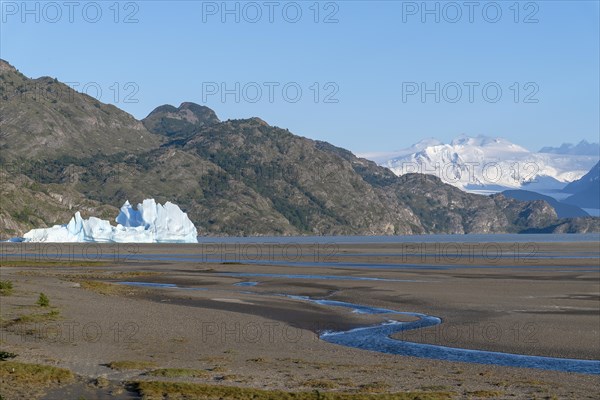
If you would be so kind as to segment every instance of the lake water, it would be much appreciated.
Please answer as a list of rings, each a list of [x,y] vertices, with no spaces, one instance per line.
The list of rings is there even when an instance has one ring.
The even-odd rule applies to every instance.
[[[361,349],[399,355],[459,362],[464,362],[515,367],[562,371],[596,375],[600,374],[600,361],[572,359],[526,355],[450,347],[403,341],[389,337],[403,331],[423,328],[441,324],[442,320],[438,317],[417,313],[403,312],[336,301],[318,300],[305,297],[293,296],[299,299],[327,306],[351,308],[354,312],[373,314],[396,314],[417,317],[418,321],[410,322],[401,322],[393,320],[377,325],[358,328],[346,331],[334,332],[325,332],[320,335],[321,339],[331,343]]]
[[[275,243],[312,244],[317,243],[322,244],[337,243],[335,244],[356,243],[478,243],[524,243],[539,242],[543,243],[560,242],[587,242],[600,241],[600,232],[590,234],[486,234],[452,235],[441,234],[425,235],[370,236],[294,236],[284,237],[280,236],[274,237],[270,236],[254,237],[198,237],[199,243]]]

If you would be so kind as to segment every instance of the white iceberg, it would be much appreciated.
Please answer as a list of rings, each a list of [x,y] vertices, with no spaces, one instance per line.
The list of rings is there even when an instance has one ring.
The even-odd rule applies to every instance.
[[[196,228],[187,215],[175,204],[167,202],[163,205],[156,203],[154,199],[146,199],[134,209],[128,201],[124,203],[116,220],[118,226],[112,226],[109,221],[93,217],[84,220],[78,211],[67,225],[56,225],[50,228],[34,229],[24,235],[23,241],[28,242],[105,242],[128,243],[197,243],[197,232]]]

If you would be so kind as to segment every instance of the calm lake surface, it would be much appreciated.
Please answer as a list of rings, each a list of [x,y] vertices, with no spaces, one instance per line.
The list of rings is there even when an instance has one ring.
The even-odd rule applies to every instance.
[[[198,237],[199,243],[282,243],[311,244],[317,243],[326,244],[335,243],[339,244],[350,243],[491,243],[525,243],[538,242],[542,243],[561,242],[600,242],[600,232],[591,234],[484,234],[462,235],[449,235],[445,234],[421,235],[377,236],[292,236],[284,237],[280,236],[248,237]]]

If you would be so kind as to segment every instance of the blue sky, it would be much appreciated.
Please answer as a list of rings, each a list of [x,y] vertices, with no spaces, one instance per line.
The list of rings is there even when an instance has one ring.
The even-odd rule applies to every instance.
[[[286,2],[227,2],[226,8],[235,12],[227,14],[222,2],[190,1],[78,2],[70,9],[61,2],[28,2],[26,11],[21,1],[2,1],[0,56],[31,78],[46,75],[71,83],[97,97],[97,88],[101,89],[100,100],[114,104],[141,119],[157,106],[191,101],[212,107],[222,119],[256,116],[302,136],[325,140],[358,153],[397,150],[429,136],[448,141],[459,134],[501,136],[536,151],[539,147],[582,140],[599,141],[599,7],[597,1],[550,1],[528,2],[476,2],[472,9],[460,2],[427,2],[426,7],[434,13],[424,13],[423,2],[395,1]]]

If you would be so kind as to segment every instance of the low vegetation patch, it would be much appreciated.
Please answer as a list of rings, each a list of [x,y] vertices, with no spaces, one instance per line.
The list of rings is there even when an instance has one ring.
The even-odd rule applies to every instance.
[[[51,366],[35,364],[31,364],[9,361],[0,362],[0,377],[3,382],[11,382],[20,385],[38,385],[54,383],[63,383],[68,382],[74,379],[74,375],[68,370]]]
[[[71,274],[66,277],[71,277],[75,276],[79,278],[92,279],[108,279],[121,280],[133,278],[150,276],[163,275],[163,272],[145,271],[127,271],[123,272],[105,271],[100,271],[96,270],[80,274]]]
[[[476,391],[471,391],[466,393],[468,397],[481,398],[496,398],[500,397],[504,395],[504,392],[499,391],[483,390],[478,390]]]
[[[429,386],[421,386],[420,388],[421,390],[430,391],[442,391],[451,389],[452,388],[446,385],[431,385]]]
[[[39,269],[37,270],[25,270],[16,272],[16,274],[23,276],[48,277],[54,277],[65,280],[75,282],[82,280],[89,280],[93,279],[102,280],[123,280],[145,276],[163,275],[163,272],[139,271],[121,272],[97,270],[97,269],[90,270],[73,273],[74,272],[65,272],[46,269]]]
[[[440,400],[451,399],[455,393],[447,392],[412,392],[381,394],[323,393],[318,391],[308,392],[298,392],[270,391],[258,389],[188,383],[145,381],[133,382],[132,386],[142,395],[144,400],[161,400],[167,398],[171,400],[245,400]]]
[[[226,367],[222,366],[217,366],[207,369],[212,372],[219,373],[224,373],[228,371],[228,370]]]
[[[0,323],[0,326],[4,327],[8,327],[19,324],[23,324],[38,323],[50,321],[53,321],[59,318],[60,314],[59,310],[54,309],[46,313],[39,314],[37,313],[25,314],[17,317],[11,320],[5,320]]]
[[[382,393],[388,391],[390,387],[390,385],[384,382],[371,382],[373,383],[364,384],[359,386],[359,390],[362,392],[371,393]]]
[[[94,385],[99,388],[105,388],[110,386],[110,382],[106,377],[102,376],[99,377],[94,380]]]
[[[115,370],[139,370],[152,369],[158,366],[155,362],[149,361],[113,361],[108,364],[108,367]]]
[[[33,260],[9,260],[7,261],[3,261],[0,263],[0,267],[90,267],[107,266],[110,264],[106,262],[94,261],[55,261]]]
[[[0,296],[8,296],[12,294],[13,292],[13,284],[11,281],[5,280],[0,280]]]
[[[331,380],[323,379],[312,379],[306,381],[301,384],[304,386],[313,388],[326,389],[334,389],[338,387],[339,385],[335,382]]]
[[[105,295],[126,295],[132,293],[135,289],[127,286],[99,281],[87,280],[76,282],[79,283],[81,288]]]
[[[239,381],[243,380],[243,378],[237,375],[233,374],[225,374],[227,375],[223,375],[216,378],[215,379],[219,381]]]
[[[210,376],[207,372],[203,370],[192,369],[174,368],[166,368],[162,369],[158,369],[148,372],[146,375],[161,377],[172,378],[200,378]]]

